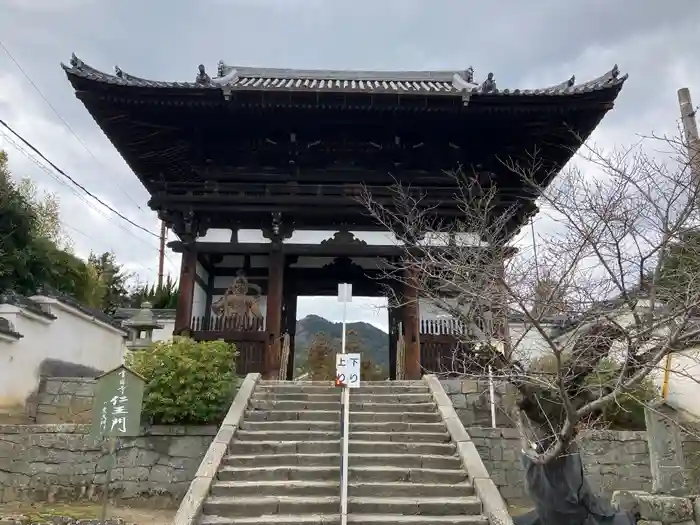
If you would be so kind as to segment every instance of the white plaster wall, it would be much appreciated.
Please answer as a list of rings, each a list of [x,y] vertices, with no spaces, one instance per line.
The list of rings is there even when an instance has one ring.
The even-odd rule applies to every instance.
[[[545,355],[551,354],[551,349],[539,332],[525,323],[519,323],[509,322],[508,327],[511,343],[513,347],[514,358],[525,364]]]
[[[208,273],[201,264],[197,260],[196,265],[196,275],[200,277],[204,282],[207,282],[208,277]]]
[[[40,364],[47,358],[107,371],[121,364],[126,350],[123,332],[112,326],[101,322],[73,308],[46,297],[33,297],[35,301],[46,305],[57,319],[51,320],[12,305],[0,305],[0,316],[7,318],[14,326],[14,330],[25,337],[13,342],[4,338],[0,340],[0,407],[16,407],[23,406],[27,398],[36,388],[38,384]]]
[[[207,294],[205,289],[200,286],[197,282],[195,282],[193,292],[192,315],[194,317],[200,317],[205,315]]]
[[[691,349],[672,356],[669,371],[668,395],[666,401],[672,406],[700,418],[700,349]]]
[[[153,332],[152,337],[153,341],[166,341],[172,339],[175,326],[175,319],[165,319],[163,320],[159,319],[158,322],[163,325],[163,328],[155,329]]]

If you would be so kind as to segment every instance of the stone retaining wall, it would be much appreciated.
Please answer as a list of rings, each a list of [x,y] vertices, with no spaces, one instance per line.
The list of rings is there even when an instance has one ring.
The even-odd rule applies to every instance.
[[[488,380],[476,380],[448,379],[440,381],[446,393],[450,398],[457,413],[466,427],[490,427],[492,422],[489,388]],[[496,427],[513,427],[510,417],[506,408],[508,403],[507,388],[504,382],[495,382],[494,388],[495,394]]]
[[[581,440],[583,458],[589,481],[595,490],[608,496],[615,490],[651,490],[651,475],[645,432],[619,431],[596,431],[583,436]],[[524,489],[523,470],[520,461],[521,446],[517,430],[508,428],[498,429],[472,427],[467,429],[480,454],[489,473],[504,497],[510,505],[529,505],[529,499]]]
[[[79,377],[53,377],[42,379],[37,392],[34,396],[33,402],[34,406],[31,410],[37,424],[71,423],[82,424],[91,422],[91,408],[93,403],[95,383],[95,379]]]
[[[22,500],[37,501],[68,499],[94,499],[102,490],[109,459],[106,444],[89,436],[89,425],[60,424],[56,425],[0,425],[0,503]],[[187,490],[217,430],[213,427],[153,427],[145,429],[141,437],[121,439],[111,484],[114,494],[122,499],[160,496],[166,502],[177,503]]]

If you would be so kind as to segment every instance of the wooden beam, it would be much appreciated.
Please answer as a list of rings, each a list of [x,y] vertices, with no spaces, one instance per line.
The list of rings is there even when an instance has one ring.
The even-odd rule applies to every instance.
[[[403,247],[395,245],[365,245],[343,244],[298,244],[286,243],[285,248],[285,255],[291,256],[340,257],[383,257],[400,256],[406,251]],[[205,254],[246,255],[266,255],[270,253],[271,243],[238,243],[198,242],[194,244],[185,244],[179,241],[168,242],[168,247],[179,253],[186,251],[194,251]]]

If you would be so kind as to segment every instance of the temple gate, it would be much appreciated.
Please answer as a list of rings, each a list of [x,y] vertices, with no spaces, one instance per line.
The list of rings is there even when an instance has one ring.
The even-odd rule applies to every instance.
[[[297,295],[335,295],[338,282],[351,282],[356,295],[377,296],[389,287],[402,296],[402,308],[389,308],[390,369],[394,376],[399,325],[403,331],[406,379],[419,378],[424,369],[434,369],[456,343],[455,325],[421,318],[417,293],[409,275],[404,276],[409,285],[399,288],[382,273],[383,264],[405,255],[398,245],[372,246],[356,239],[349,231],[383,231],[357,199],[364,186],[380,204],[396,211],[389,186],[397,181],[410,185],[426,211],[446,226],[458,224],[461,214],[455,195],[459,184],[446,173],[460,166],[497,188],[499,205],[493,216],[516,210],[501,232],[506,243],[537,210],[534,195],[502,163],[500,159],[523,160],[537,148],[543,161],[535,177],[545,187],[611,107],[624,82],[617,68],[590,82],[576,85],[573,78],[542,90],[499,90],[491,73],[483,83],[475,83],[473,70],[380,72],[356,71],[320,71],[233,67],[220,62],[214,78],[200,64],[194,82],[164,82],[135,77],[116,67],[114,75],[98,71],[74,56],[64,68],[75,92],[152,196],[148,204],[180,238],[168,246],[182,254],[176,332],[202,340],[223,339],[235,342],[240,352],[239,373],[261,371],[268,377],[278,377],[283,333],[289,334],[292,360]],[[287,243],[293,232],[304,230],[337,232],[332,238],[318,245]],[[242,229],[261,229],[268,243],[239,243],[237,232]],[[201,239],[210,229],[231,229],[230,242],[216,243]]]

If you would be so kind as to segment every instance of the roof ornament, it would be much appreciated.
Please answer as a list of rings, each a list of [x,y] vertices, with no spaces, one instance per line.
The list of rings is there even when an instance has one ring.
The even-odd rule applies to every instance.
[[[84,65],[83,61],[78,58],[75,54],[76,53],[72,53],[70,61],[71,66],[76,69],[83,69]]]
[[[212,81],[210,77],[206,72],[205,66],[201,63],[198,67],[198,72],[195,80],[195,84],[199,86],[207,86],[211,85]]]
[[[114,67],[115,75],[120,78],[124,79],[124,74],[123,72],[118,65],[115,65]]]
[[[474,83],[474,70],[471,66],[465,70],[463,74],[457,73],[453,74],[452,84],[455,89],[461,90],[469,92],[478,87],[476,83]]]
[[[491,71],[487,76],[487,78],[481,85],[480,89],[481,93],[492,93],[497,92],[497,87],[496,82],[494,79],[494,75]]]

